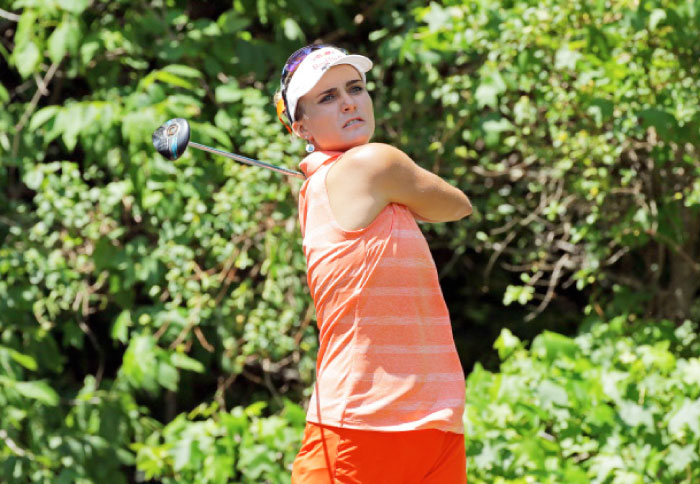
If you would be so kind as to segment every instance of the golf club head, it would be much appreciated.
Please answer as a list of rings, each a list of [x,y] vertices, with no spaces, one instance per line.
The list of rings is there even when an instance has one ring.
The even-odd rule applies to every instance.
[[[154,147],[161,155],[170,160],[176,160],[183,154],[187,147],[190,137],[190,128],[187,120],[180,118],[175,118],[169,120],[157,129],[152,136],[152,142]]]

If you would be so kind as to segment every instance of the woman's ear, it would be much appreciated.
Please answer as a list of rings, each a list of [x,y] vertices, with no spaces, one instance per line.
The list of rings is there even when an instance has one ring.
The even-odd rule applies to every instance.
[[[303,120],[294,121],[292,124],[292,130],[295,135],[303,139],[309,139],[309,134],[308,130],[305,125],[304,121]]]

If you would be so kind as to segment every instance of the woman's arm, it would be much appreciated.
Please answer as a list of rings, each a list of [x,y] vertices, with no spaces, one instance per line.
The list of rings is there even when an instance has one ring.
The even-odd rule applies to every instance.
[[[387,144],[371,143],[351,149],[343,155],[328,173],[327,185],[332,208],[337,218],[342,219],[344,213],[349,213],[356,209],[365,213],[370,222],[388,203],[398,203],[406,206],[421,220],[433,222],[444,222],[458,220],[472,213],[472,205],[464,193],[436,175],[420,167],[403,152]]]

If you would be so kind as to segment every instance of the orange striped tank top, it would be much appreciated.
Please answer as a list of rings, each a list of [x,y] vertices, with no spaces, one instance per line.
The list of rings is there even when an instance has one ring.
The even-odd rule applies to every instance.
[[[439,284],[436,268],[426,241],[411,212],[403,205],[389,203],[366,228],[352,231],[342,229],[332,215],[325,183],[328,169],[342,152],[315,152],[302,161],[300,167],[307,177],[301,189],[299,202],[303,247],[307,262],[307,280],[316,309],[319,332],[319,349],[316,366],[316,382],[307,413],[307,421],[337,427],[387,431],[402,431],[432,428],[464,434],[462,419],[465,397],[465,378],[454,344],[449,316]]]

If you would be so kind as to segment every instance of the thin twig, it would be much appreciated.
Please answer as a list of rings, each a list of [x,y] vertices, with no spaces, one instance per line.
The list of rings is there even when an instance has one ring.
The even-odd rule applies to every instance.
[[[39,101],[43,94],[42,89],[38,86],[27,108],[23,114],[20,120],[15,127],[15,132],[13,141],[12,152],[13,158],[17,156],[20,134],[30,117],[33,113]],[[42,81],[43,86],[48,86],[55,74],[59,66],[61,61],[52,63]]]
[[[491,256],[487,264],[484,275],[485,285],[488,286],[492,269],[495,263],[500,256],[505,250],[515,237],[517,235],[517,231],[511,231],[502,242],[499,242],[497,248]]]
[[[177,337],[171,344],[169,347],[170,349],[174,349],[183,342],[185,338],[189,333],[195,325],[195,323],[199,324],[199,315],[201,310],[202,302],[202,297],[198,297],[195,306],[190,314],[185,326],[181,331]]]
[[[233,252],[225,262],[224,267],[219,276],[219,282],[224,282],[215,299],[215,303],[217,306],[226,294],[231,284],[235,279],[237,269],[234,265],[236,260],[241,252],[247,251],[250,247],[252,243],[250,240],[246,239],[242,248],[234,248]]]
[[[543,300],[533,312],[528,314],[525,318],[526,322],[533,319],[543,311],[551,301],[554,295],[554,291],[560,277],[561,270],[569,260],[569,254],[564,254],[556,263],[550,279],[547,292]]]
[[[171,321],[169,319],[164,322],[154,334],[153,336],[156,342],[157,341],[158,341],[162,335],[166,332],[170,325]]]
[[[270,361],[266,358],[262,360],[263,377],[265,385],[270,392],[273,398],[278,404],[282,404],[282,401],[278,392],[275,388],[273,383],[270,377]]]
[[[0,8],[0,17],[4,18],[11,21],[18,22],[19,22],[20,18],[22,18],[18,15]]]
[[[207,341],[199,326],[195,326],[194,331],[195,335],[200,343],[206,350],[210,352],[214,352],[215,348]]]
[[[46,85],[38,74],[38,73],[35,72],[33,76],[38,89],[41,91],[41,95],[44,96],[48,95],[48,91]]]
[[[310,304],[307,308],[305,315],[299,328],[294,338],[295,343],[294,346],[298,347],[301,341],[304,332],[306,328],[309,324],[312,319],[313,314],[315,308],[313,304]]]
[[[219,377],[217,383],[217,389],[215,393],[215,399],[220,406],[221,409],[226,410],[225,397],[225,393],[228,388],[235,382],[239,374],[234,372],[225,379],[223,377]]]
[[[4,429],[0,429],[0,439],[2,439],[10,450],[12,450],[17,456],[24,457],[28,455],[32,460],[35,457],[28,451],[26,451],[17,445],[10,437]]]

